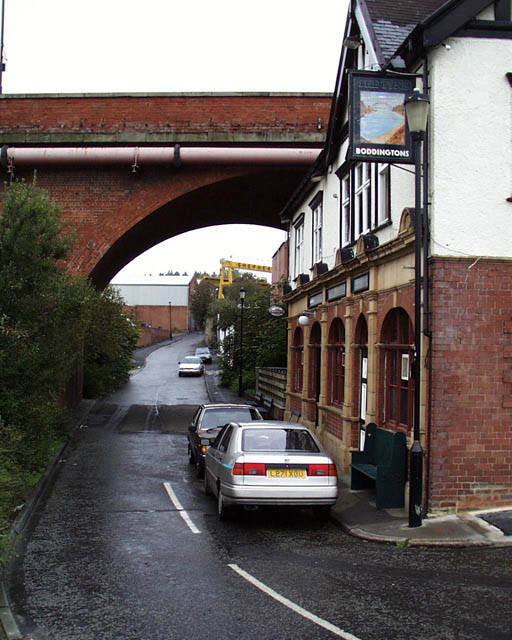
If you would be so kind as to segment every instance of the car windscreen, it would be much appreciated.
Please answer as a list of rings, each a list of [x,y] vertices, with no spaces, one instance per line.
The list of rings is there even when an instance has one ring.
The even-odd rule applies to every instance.
[[[300,451],[318,453],[319,449],[309,433],[306,430],[298,429],[274,428],[270,429],[252,429],[248,428],[243,430],[242,437],[242,450],[247,452],[266,451]]]
[[[193,356],[188,356],[190,357],[185,357],[182,362],[184,363],[191,364],[200,364],[201,362],[200,358]]]
[[[220,426],[232,421],[241,422],[245,422],[260,419],[256,411],[249,408],[221,408],[206,410],[199,428],[203,430]]]

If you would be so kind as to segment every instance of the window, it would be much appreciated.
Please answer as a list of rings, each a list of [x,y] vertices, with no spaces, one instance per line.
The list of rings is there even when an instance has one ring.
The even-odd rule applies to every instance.
[[[354,189],[355,199],[354,224],[355,238],[359,237],[360,235],[369,231],[371,227],[371,215],[372,211],[371,204],[371,192],[370,163],[361,163],[355,166],[355,185]]]
[[[313,233],[312,235],[313,239],[312,256],[313,254],[313,264],[315,264],[322,261],[322,220],[323,216],[322,207],[322,192],[319,192],[310,204],[312,211]]]
[[[408,315],[401,307],[390,311],[384,322],[382,333],[382,342],[386,344],[383,351],[384,391],[384,423],[391,427],[403,426],[407,428],[412,422],[412,398],[413,386],[410,371],[410,364],[412,360],[411,344],[413,340],[412,326]]]
[[[350,198],[350,176],[348,175],[342,179],[342,193],[341,204],[342,210],[341,214],[342,238],[342,247],[351,243],[351,231]]]
[[[341,182],[340,225],[340,242],[342,247],[355,243],[360,235],[367,233],[391,221],[390,176],[390,165],[386,164],[360,163],[348,169],[346,165],[340,169],[338,175]]]
[[[379,164],[377,170],[378,174],[377,187],[377,218],[376,225],[379,226],[389,221],[391,212],[390,211],[390,166],[386,164]]]
[[[345,340],[345,332],[343,323],[339,318],[335,318],[332,323],[329,333],[329,360],[328,365],[329,371],[328,375],[329,385],[329,403],[336,406],[342,406],[344,399],[345,365],[345,350],[344,346]]]
[[[304,247],[304,216],[302,216],[299,222],[294,226],[295,232],[295,257],[294,268],[295,278],[299,275],[304,272],[303,263],[304,255],[303,251]]]
[[[224,436],[221,440],[218,446],[218,450],[222,452],[226,452],[228,448],[233,432],[233,428],[230,424],[230,426],[228,426]]]
[[[301,328],[297,327],[295,331],[292,349],[292,391],[297,393],[302,392],[303,382],[303,333]]]
[[[321,375],[321,327],[319,323],[315,322],[311,329],[309,347],[309,397],[314,398],[318,401],[320,395]]]

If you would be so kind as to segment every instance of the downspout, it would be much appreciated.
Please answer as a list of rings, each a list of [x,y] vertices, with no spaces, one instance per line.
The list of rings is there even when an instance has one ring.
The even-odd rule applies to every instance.
[[[430,242],[429,219],[428,213],[429,201],[428,187],[429,183],[429,136],[425,135],[423,150],[423,214],[422,218],[423,224],[423,290],[424,294],[423,301],[423,334],[428,338],[429,342],[426,354],[426,360],[428,387],[426,402],[427,418],[427,426],[425,489],[425,514],[429,512],[431,467],[431,437],[432,415],[432,334],[430,322],[430,283],[428,259]],[[423,60],[423,92],[429,89],[428,82],[428,57],[424,53]]]
[[[278,148],[196,147],[182,147],[176,145],[172,147],[35,147],[32,148],[3,146],[0,156],[0,163],[10,173],[18,166],[39,166],[60,165],[66,166],[131,165],[132,172],[136,172],[140,165],[168,165],[178,169],[184,166],[215,165],[280,166],[310,166],[318,156],[321,150],[312,148]]]

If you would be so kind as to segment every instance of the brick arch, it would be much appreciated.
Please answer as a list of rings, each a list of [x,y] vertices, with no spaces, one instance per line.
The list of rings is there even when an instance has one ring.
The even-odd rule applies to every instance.
[[[121,268],[146,250],[167,239],[195,229],[214,225],[239,223],[260,225],[282,228],[279,213],[304,173],[304,168],[280,168],[252,169],[241,167],[207,167],[179,170],[159,167],[147,168],[135,174],[123,167],[99,167],[90,169],[66,168],[37,170],[37,182],[59,204],[64,220],[72,226],[77,241],[66,266],[70,272],[90,277],[97,287],[103,288]]]

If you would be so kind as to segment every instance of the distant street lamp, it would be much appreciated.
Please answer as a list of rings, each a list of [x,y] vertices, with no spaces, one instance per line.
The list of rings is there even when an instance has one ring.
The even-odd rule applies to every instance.
[[[421,281],[422,249],[421,172],[421,145],[426,133],[429,108],[429,97],[421,93],[419,89],[415,89],[412,95],[408,96],[404,102],[407,120],[413,143],[413,151],[415,163],[415,214],[414,218],[415,234],[415,318],[414,325],[415,335],[414,339],[415,349],[413,367],[414,383],[413,444],[411,448],[410,461],[409,520],[409,527],[419,527],[422,523],[422,490],[423,468],[423,454],[420,441],[420,409],[421,387]]]
[[[243,315],[245,295],[246,294],[245,290],[242,286],[239,291],[240,301],[240,338],[239,361],[239,372],[238,389],[238,393],[239,397],[242,397],[243,387],[242,382],[243,360]]]
[[[170,300],[169,303],[169,338],[171,341],[173,337],[172,332],[172,304]]]

